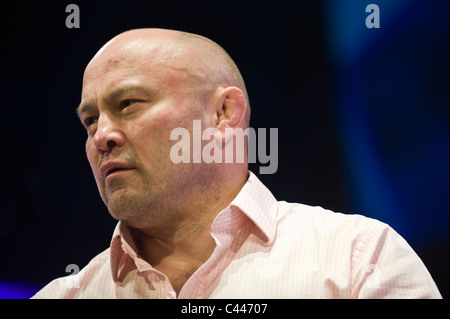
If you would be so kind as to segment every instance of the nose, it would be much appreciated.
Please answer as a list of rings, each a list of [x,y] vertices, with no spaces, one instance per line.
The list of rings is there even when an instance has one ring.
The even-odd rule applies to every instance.
[[[96,148],[100,153],[111,152],[115,147],[119,147],[124,145],[125,139],[124,135],[117,122],[110,115],[106,113],[102,113],[99,117],[97,121],[97,127],[93,139],[94,144]]]

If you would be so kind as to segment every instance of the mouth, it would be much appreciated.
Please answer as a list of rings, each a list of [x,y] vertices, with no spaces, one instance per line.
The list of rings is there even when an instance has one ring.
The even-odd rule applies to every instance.
[[[103,164],[102,164],[100,168],[100,174],[103,179],[105,179],[111,175],[123,172],[128,171],[135,168],[135,167],[128,163],[122,162],[108,162]]]

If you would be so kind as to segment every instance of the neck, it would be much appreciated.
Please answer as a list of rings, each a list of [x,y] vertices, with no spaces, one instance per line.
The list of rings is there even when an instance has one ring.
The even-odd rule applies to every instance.
[[[206,219],[200,220],[193,217],[191,220],[185,219],[176,224],[175,231],[159,231],[157,232],[153,229],[132,229],[132,235],[135,241],[138,250],[141,256],[154,267],[156,268],[168,258],[187,259],[194,261],[203,262],[207,259],[212,252],[215,246],[215,242],[211,236],[209,230],[212,223]]]
[[[239,192],[248,179],[247,171],[241,178],[237,179],[232,183],[219,185],[220,187],[214,192],[214,196],[209,196],[208,200],[201,202],[190,202],[184,211],[179,213],[180,219],[165,229],[160,229],[156,230],[151,228],[141,229],[132,228],[131,231],[140,255],[155,268],[161,271],[167,275],[173,267],[186,274],[186,279],[211,256],[216,244],[210,233],[211,226],[217,214],[229,205]]]

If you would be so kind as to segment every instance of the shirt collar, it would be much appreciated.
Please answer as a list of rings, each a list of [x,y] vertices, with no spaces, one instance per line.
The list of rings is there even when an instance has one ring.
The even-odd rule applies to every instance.
[[[231,202],[230,207],[236,207],[250,219],[259,229],[264,235],[266,244],[270,245],[273,241],[276,235],[276,225],[278,206],[277,201],[272,194],[256,176],[256,175],[249,170],[249,177],[247,182],[238,194],[235,199]]]
[[[121,282],[126,274],[127,272],[131,270],[130,263],[132,261],[136,263],[137,254],[137,250],[133,239],[127,226],[123,222],[119,221],[114,231],[110,246],[110,261],[112,274],[114,282]]]

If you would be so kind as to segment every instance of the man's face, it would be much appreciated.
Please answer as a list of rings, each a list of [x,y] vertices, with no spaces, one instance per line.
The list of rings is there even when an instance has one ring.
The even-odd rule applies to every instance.
[[[86,70],[83,82],[82,101],[78,110],[80,117],[88,132],[86,144],[86,153],[102,198],[114,218],[128,222],[131,226],[142,227],[149,223],[156,223],[158,219],[167,219],[166,212],[176,210],[198,191],[198,180],[201,176],[199,168],[188,164],[173,164],[170,158],[170,150],[175,141],[170,141],[170,132],[177,127],[186,127],[192,133],[192,119],[204,119],[204,109],[189,87],[188,78],[178,67],[173,67],[170,60],[160,47],[142,49],[138,44],[134,51],[131,44],[125,49],[110,50],[97,56]]]

